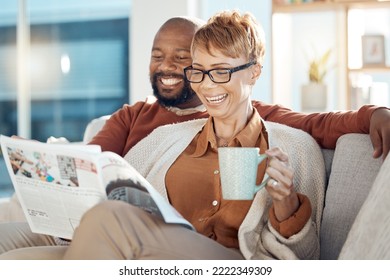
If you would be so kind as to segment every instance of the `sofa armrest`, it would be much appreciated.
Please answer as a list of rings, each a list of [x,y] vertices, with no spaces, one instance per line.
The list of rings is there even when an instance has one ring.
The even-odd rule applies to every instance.
[[[102,128],[105,124],[105,123],[110,117],[110,115],[107,115],[94,119],[90,122],[88,124],[85,130],[83,138],[83,143],[88,144],[92,139]]]
[[[365,134],[348,134],[339,138],[337,142],[327,189],[321,227],[321,259],[337,259],[343,245],[354,220],[369,192],[382,163],[382,159],[374,159],[372,156],[373,150],[369,135]]]

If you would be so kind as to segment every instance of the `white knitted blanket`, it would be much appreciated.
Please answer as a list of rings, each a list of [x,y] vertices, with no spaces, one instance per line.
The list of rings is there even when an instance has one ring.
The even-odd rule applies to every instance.
[[[238,236],[241,251],[246,259],[319,259],[319,234],[325,188],[325,168],[321,150],[313,138],[305,132],[283,125],[264,121],[268,133],[269,147],[279,147],[289,154],[290,164],[295,169],[294,184],[296,190],[308,196],[311,202],[313,210],[312,217],[300,232],[287,239],[274,230],[268,221],[268,212],[271,202],[270,197],[265,189],[258,192],[255,197],[251,207],[240,228]],[[165,185],[165,176],[168,169],[180,154],[188,145],[194,137],[203,127],[207,119],[202,119],[164,126],[158,128],[132,148],[124,158],[134,167],[168,200]]]

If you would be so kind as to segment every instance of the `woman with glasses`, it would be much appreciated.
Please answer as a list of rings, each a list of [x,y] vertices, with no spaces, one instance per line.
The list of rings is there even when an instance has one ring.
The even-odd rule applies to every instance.
[[[192,45],[193,64],[184,70],[186,79],[207,108],[210,118],[159,127],[130,150],[125,157],[195,228],[196,232],[178,225],[168,224],[144,211],[122,201],[109,200],[94,207],[85,214],[65,254],[66,259],[285,259],[319,259],[319,230],[324,192],[324,169],[320,149],[313,139],[306,133],[286,126],[263,121],[251,103],[252,88],[261,74],[264,55],[264,37],[262,29],[253,16],[247,13],[242,15],[235,11],[226,11],[212,17],[195,35]],[[269,177],[266,187],[257,192],[252,200],[226,200],[222,199],[218,157],[218,147],[258,147],[261,153],[268,154],[268,160],[258,165],[257,184]]]

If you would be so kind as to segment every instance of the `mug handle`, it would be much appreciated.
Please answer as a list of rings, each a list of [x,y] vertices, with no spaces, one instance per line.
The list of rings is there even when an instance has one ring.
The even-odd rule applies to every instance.
[[[263,181],[258,185],[256,185],[254,189],[256,193],[263,188],[267,184],[270,179],[269,175],[266,172],[263,179]],[[257,159],[258,165],[269,156],[265,155],[267,154],[259,154]]]

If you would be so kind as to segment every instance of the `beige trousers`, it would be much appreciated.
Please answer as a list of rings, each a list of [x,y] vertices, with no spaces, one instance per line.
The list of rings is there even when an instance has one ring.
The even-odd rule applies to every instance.
[[[32,234],[25,224],[8,224],[0,225],[0,248],[0,252],[8,252],[0,255],[0,259],[59,259],[63,258],[68,259],[136,259],[144,260],[159,259],[198,259],[202,260],[211,259],[244,259],[238,250],[226,248],[215,241],[179,225],[168,224],[138,208],[121,201],[106,201],[95,206],[84,215],[80,224],[76,230],[70,246],[49,246],[54,244],[53,238],[42,235]]]
[[[98,205],[84,215],[79,227],[76,229],[73,240],[65,254],[65,259],[137,259],[142,260],[161,259],[243,259],[239,251],[226,248],[215,241],[179,225],[167,224],[160,219],[153,216],[140,209],[121,201],[107,201]]]
[[[55,246],[56,244],[53,237],[45,235],[32,233],[27,223],[25,222],[17,222],[13,223],[0,223],[0,260],[3,259],[13,260],[18,259],[28,260],[33,259],[40,259],[44,260],[51,259],[62,259],[65,251],[66,247],[62,246]]]

